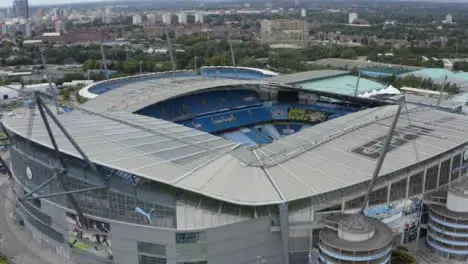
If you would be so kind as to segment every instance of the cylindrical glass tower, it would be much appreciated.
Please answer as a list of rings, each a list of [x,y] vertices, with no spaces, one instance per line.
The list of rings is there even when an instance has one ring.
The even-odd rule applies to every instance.
[[[468,261],[468,189],[465,184],[454,184],[449,188],[447,196],[447,202],[445,206],[439,205],[431,205],[429,213],[428,231],[426,241],[429,248],[438,256],[454,260],[464,261]]]
[[[329,229],[325,229],[320,232],[319,249],[320,254],[319,258],[321,263],[348,263],[385,264],[390,263],[390,259],[392,247],[392,242],[393,234],[390,228],[385,224],[378,220],[367,217],[362,214],[355,214],[350,216],[342,216],[338,223],[337,230]]]

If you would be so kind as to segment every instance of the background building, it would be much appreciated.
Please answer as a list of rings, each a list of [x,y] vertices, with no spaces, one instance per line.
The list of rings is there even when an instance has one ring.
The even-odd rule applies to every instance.
[[[137,25],[142,24],[142,19],[141,15],[134,15],[132,21],[133,24]]]
[[[261,23],[261,40],[262,44],[280,44],[293,46],[298,47],[304,47],[308,46],[309,33],[307,21],[299,20],[263,20]]]
[[[349,13],[348,22],[349,24],[353,24],[354,22],[354,21],[358,19],[358,14],[353,12],[354,13]]]
[[[196,23],[203,24],[204,22],[204,14],[200,12],[198,13],[196,13],[195,16],[194,22]]]
[[[164,24],[172,24],[172,13],[168,12],[169,13],[164,13],[162,16],[162,20]]]
[[[306,9],[302,8],[304,9],[301,9],[301,17],[306,17],[307,16],[307,12]]]
[[[29,18],[29,5],[28,0],[16,0],[13,2],[13,6],[14,16],[20,18]]]
[[[451,14],[447,14],[444,21],[442,22],[449,24],[453,23],[453,19]]]
[[[161,22],[162,20],[162,18],[160,14],[154,13],[152,13],[147,15],[147,23],[151,25],[154,24],[158,23],[156,22]]]
[[[186,24],[187,22],[187,13],[181,12],[183,13],[178,13],[178,23],[181,24]]]

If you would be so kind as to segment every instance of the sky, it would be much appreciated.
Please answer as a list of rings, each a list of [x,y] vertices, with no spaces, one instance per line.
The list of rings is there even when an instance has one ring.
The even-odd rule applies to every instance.
[[[111,1],[109,0],[29,0],[29,4],[30,6],[43,5],[65,4],[72,3],[79,3],[90,2],[94,2]],[[12,0],[0,0],[0,7],[7,7],[12,5],[10,4],[14,1]]]

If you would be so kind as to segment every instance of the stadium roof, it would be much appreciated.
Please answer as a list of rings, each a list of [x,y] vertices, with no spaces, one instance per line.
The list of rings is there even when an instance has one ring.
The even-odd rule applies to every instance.
[[[345,75],[331,78],[316,80],[307,81],[299,83],[295,85],[305,89],[307,89],[319,91],[323,91],[347,95],[354,95],[355,90],[358,79],[359,78],[355,76]],[[387,88],[387,86],[377,82],[364,78],[360,78],[359,83],[357,94],[359,95],[367,92],[376,91],[382,90]]]
[[[325,194],[329,192],[367,182],[371,178],[383,141],[397,106],[391,105],[364,110],[322,123],[281,139],[270,144],[251,149],[213,135],[159,119],[122,112],[87,113],[83,111],[75,111],[58,115],[59,119],[78,143],[95,163],[137,175],[152,180],[235,204],[252,205],[272,204]],[[398,139],[394,141],[382,167],[381,176],[401,170],[465,144],[468,130],[468,117],[439,111],[435,109],[408,105],[408,113],[402,113],[397,127]],[[27,138],[28,132],[27,112],[5,118],[4,123],[7,128],[17,134]],[[37,118],[33,125],[31,140],[48,147],[52,147],[43,124]],[[51,125],[62,152],[81,158],[56,126]],[[200,87],[201,83],[191,83],[196,87]]]
[[[249,67],[235,66],[237,67],[231,66],[203,66],[199,69],[201,70],[210,69],[224,69],[235,70],[237,69],[242,70],[246,70],[254,72],[258,72],[263,74],[266,75],[274,76],[278,76],[278,73],[265,69]]]
[[[113,112],[118,111],[133,112],[151,104],[168,99],[172,97],[179,96],[204,89],[216,88],[226,86],[249,84],[268,84],[268,82],[259,80],[257,81],[226,79],[201,79],[201,77],[181,77],[176,79],[159,79],[136,82],[124,85],[116,89],[109,91],[103,96],[99,96],[88,102],[84,105],[84,108],[96,112],[112,111]]]
[[[302,72],[297,73],[282,75],[281,75],[274,77],[268,78],[269,81],[282,83],[289,84],[300,83],[300,82],[317,80],[334,77],[345,75],[346,75],[350,72],[347,71],[335,70],[316,70],[312,71]]]

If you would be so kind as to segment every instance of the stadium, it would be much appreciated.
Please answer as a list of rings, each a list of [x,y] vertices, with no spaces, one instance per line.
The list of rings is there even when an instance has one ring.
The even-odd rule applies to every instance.
[[[468,224],[467,192],[462,181],[466,173],[468,117],[431,107],[409,104],[399,109],[395,101],[354,96],[353,92],[337,93],[293,84],[311,80],[332,82],[330,78],[344,78],[342,71],[316,71],[291,75],[251,77],[260,73],[243,69],[225,78],[201,76],[189,71],[151,74],[102,82],[83,89],[80,94],[93,98],[73,111],[51,112],[46,119],[42,106],[12,113],[1,122],[10,139],[10,165],[17,201],[17,212],[34,239],[43,246],[79,263],[167,264],[247,263],[388,263],[392,245],[406,244],[421,239],[437,256],[465,261],[468,254],[467,232]],[[357,217],[351,221],[342,221],[343,214],[351,214],[360,208],[390,127],[398,109],[401,113],[380,173],[369,199],[365,213],[369,218]],[[359,234],[353,231],[356,224],[360,226]],[[86,221],[79,217],[81,210]],[[356,235],[366,238],[349,238]]]

